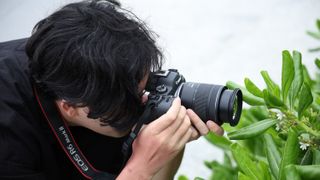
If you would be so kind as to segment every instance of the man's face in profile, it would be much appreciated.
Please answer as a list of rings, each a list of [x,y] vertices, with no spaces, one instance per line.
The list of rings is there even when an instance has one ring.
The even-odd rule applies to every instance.
[[[58,100],[57,103],[58,107],[60,110],[62,115],[67,122],[70,126],[80,126],[85,127],[94,131],[100,134],[113,137],[122,137],[128,134],[131,129],[129,128],[128,130],[124,131],[120,131],[108,125],[101,125],[101,122],[98,117],[97,119],[88,118],[89,111],[90,111],[88,107],[74,107],[69,105],[63,100]],[[148,99],[147,95],[143,94],[146,84],[148,80],[149,74],[147,74],[140,82],[138,86],[139,94],[141,94],[141,103],[145,103]]]

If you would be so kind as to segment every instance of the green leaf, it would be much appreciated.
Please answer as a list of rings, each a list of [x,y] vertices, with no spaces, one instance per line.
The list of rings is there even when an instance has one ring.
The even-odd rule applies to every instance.
[[[226,85],[229,89],[233,89],[238,88],[242,91],[243,97],[243,101],[252,106],[261,105],[265,105],[265,103],[263,99],[255,96],[252,94],[245,88],[231,81],[228,81],[226,84]]]
[[[308,85],[304,83],[301,89],[300,95],[299,98],[299,102],[297,112],[298,110],[298,116],[301,117],[301,116],[306,109],[311,105],[313,101],[313,97],[309,85]]]
[[[241,114],[241,117],[239,121],[239,125],[238,123],[237,126],[231,126],[230,124],[226,123],[222,124],[221,126],[224,130],[225,132],[229,132],[239,129],[239,127],[241,127],[243,123],[248,124],[249,124],[247,121],[247,119],[243,119],[243,111]],[[245,110],[244,108],[243,110]]]
[[[249,110],[249,114],[250,112],[257,120],[261,120],[266,119],[269,117],[269,113],[267,107],[265,106],[254,106],[252,107],[251,107],[247,110]]]
[[[266,133],[271,135],[273,139],[273,140],[277,147],[282,147],[286,144],[285,143],[281,137],[279,135],[278,131],[275,130],[275,128],[269,128],[266,132]]]
[[[255,158],[258,158],[256,159],[260,160],[262,159],[258,159],[263,156],[264,156],[263,149],[264,143],[263,145],[261,139],[258,135],[258,137],[253,138],[240,141],[239,144],[240,144],[245,147],[247,148],[250,153],[255,155],[254,159]],[[265,160],[266,162],[266,157]],[[258,157],[259,156],[261,157]]]
[[[315,165],[320,165],[320,151],[317,149],[312,149],[312,155],[313,153],[312,157],[313,155],[313,160],[312,164]]]
[[[234,170],[232,166],[221,164],[217,161],[213,160],[215,161],[210,162],[206,162],[206,165],[210,167],[211,169],[215,170],[217,168],[221,168],[226,170],[230,172],[227,173],[231,173],[235,171]]]
[[[316,58],[315,63],[318,68],[319,70],[320,68],[320,59]]]
[[[307,34],[316,39],[320,39],[320,33],[318,32],[307,31]]]
[[[312,164],[313,157],[312,156],[312,151],[309,147],[308,149],[304,155],[303,156],[301,160],[300,165],[308,165]]]
[[[248,78],[244,78],[246,79],[244,80],[246,89],[252,94],[258,97],[259,97],[263,98],[263,94],[261,90]]]
[[[211,162],[205,160],[204,163],[207,168],[211,169]]]
[[[278,85],[271,79],[267,71],[261,71],[261,74],[267,86],[268,91],[272,93],[271,94],[277,97],[278,98],[280,98],[280,89]]]
[[[294,78],[294,64],[291,56],[289,52],[287,51],[283,51],[282,54],[282,95],[284,103],[286,103],[287,97],[288,92]]]
[[[286,109],[286,105],[278,98],[270,93],[267,89],[264,89],[263,91],[264,95],[264,99],[266,103],[266,105],[270,108],[275,108],[282,109],[282,108]]]
[[[235,177],[237,172],[237,170],[230,166],[227,166],[223,165],[216,161],[213,161],[209,163],[207,161],[206,163],[207,167],[209,164],[210,169],[214,170],[213,171],[213,175],[211,179],[231,180],[236,178]]]
[[[248,176],[245,175],[239,171],[238,174],[238,180],[252,180],[252,178]]]
[[[212,176],[210,179],[215,180],[219,179],[220,180],[230,180],[235,179],[234,174],[232,174],[228,171],[226,169],[220,168],[216,167],[218,168],[215,168]]]
[[[216,146],[225,150],[229,150],[230,149],[229,146],[233,143],[227,139],[227,138],[223,136],[219,136],[211,132],[207,134],[205,137],[209,142]]]
[[[273,140],[271,135],[267,134],[264,134],[264,139],[266,150],[267,159],[271,170],[271,172],[276,179],[278,179],[280,165],[281,157],[280,153],[276,145]]]
[[[320,51],[320,47],[318,47],[309,49],[308,48],[309,52],[315,52]]]
[[[311,77],[305,65],[302,66],[303,71],[304,83],[306,83],[311,87],[314,83],[314,82]]]
[[[293,51],[293,56],[294,68],[295,76],[291,86],[289,90],[289,95],[288,93],[289,99],[289,105],[290,109],[293,109],[295,100],[299,92],[302,85],[304,79],[303,76],[303,71],[301,59],[301,55],[299,52],[295,51]]]
[[[304,180],[312,180],[319,179],[320,175],[320,165],[296,165],[295,167],[297,171],[300,175],[300,177]]]
[[[178,180],[189,180],[187,176],[183,175],[180,175],[178,178]]]
[[[195,177],[194,180],[206,180],[200,177]]]
[[[238,125],[236,129],[240,129],[241,128],[249,125],[253,123],[258,121],[258,120],[254,115],[249,109],[243,109],[241,116],[240,124],[238,124],[239,126]],[[252,107],[256,107],[258,106],[254,106]],[[265,117],[264,119],[266,119]],[[228,132],[230,132],[229,130]]]
[[[232,163],[231,159],[227,153],[225,152],[224,151],[224,156],[223,165],[227,166],[232,167]]]
[[[228,174],[228,172],[223,169],[218,169],[214,171],[212,177],[209,179],[214,180],[218,180],[216,179],[223,180],[231,180],[236,178],[230,175],[232,174]]]
[[[319,96],[315,98],[315,101],[318,106],[320,105],[320,96]],[[319,107],[319,109],[320,109],[320,108]]]
[[[249,110],[245,108],[242,110],[241,117],[238,124],[236,125],[238,126],[232,126],[228,123],[223,123],[221,127],[226,131],[224,132],[229,132],[237,130],[241,128],[249,125],[253,123],[253,122],[257,122],[258,121],[255,116],[254,116],[248,111]]]
[[[316,25],[319,31],[320,31],[320,19],[317,19],[316,21]]]
[[[278,120],[266,119],[265,120],[259,121],[255,123],[240,129],[239,130],[228,133],[228,137],[233,140],[246,139],[254,137],[259,135],[266,131],[266,130],[278,122],[276,121]]]
[[[262,161],[259,161],[258,165],[258,169],[259,168],[261,173],[264,180],[271,180],[271,174],[270,176],[268,165]]]
[[[294,166],[296,165],[289,165],[285,167],[285,179],[288,180],[301,180],[300,175],[297,171],[296,167]]]
[[[299,152],[299,146],[298,135],[294,130],[290,129],[289,128],[288,136],[284,149],[282,155],[279,172],[279,178],[280,180],[284,180],[285,178],[285,167],[288,165],[292,164],[296,164]]]
[[[244,148],[238,144],[237,143],[233,143],[230,147],[234,158],[238,165],[238,166],[244,174],[252,179],[263,179],[261,176],[259,169],[257,167],[257,163],[250,158],[251,156],[251,154]]]

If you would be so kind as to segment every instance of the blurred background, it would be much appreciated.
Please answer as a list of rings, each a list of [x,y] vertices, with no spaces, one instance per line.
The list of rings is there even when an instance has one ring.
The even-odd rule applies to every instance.
[[[243,85],[244,77],[248,77],[260,87],[264,87],[263,79],[260,75],[260,70],[267,70],[272,78],[277,82],[281,83],[281,50],[299,50],[302,54],[302,60],[313,76],[316,69],[314,63],[315,57],[319,57],[319,53],[311,53],[307,50],[319,46],[319,42],[305,34],[307,30],[316,31],[315,19],[320,18],[320,0],[258,0],[254,1],[246,0],[137,0],[121,0],[122,5],[133,12],[141,19],[145,21],[151,29],[159,35],[158,44],[164,51],[166,58],[165,68],[176,68],[183,74],[188,81],[216,84],[225,84],[228,79]],[[30,36],[32,28],[37,22],[68,2],[74,2],[74,0],[0,0],[0,42]],[[183,174],[192,179],[198,176],[207,179],[211,173],[203,164],[204,160],[222,160],[223,152],[207,142],[203,137],[187,145],[185,155],[177,175]]]

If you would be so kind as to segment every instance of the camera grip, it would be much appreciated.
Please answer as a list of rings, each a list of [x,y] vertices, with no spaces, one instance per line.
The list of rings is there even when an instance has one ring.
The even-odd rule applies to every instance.
[[[147,124],[153,121],[161,116],[166,113],[171,106],[174,99],[174,96],[168,95],[157,95],[153,94],[148,96],[148,101],[146,105],[146,108],[151,108],[150,115],[147,122],[144,123]]]

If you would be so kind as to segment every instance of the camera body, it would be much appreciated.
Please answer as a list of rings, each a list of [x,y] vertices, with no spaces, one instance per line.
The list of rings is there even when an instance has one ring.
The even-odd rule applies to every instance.
[[[167,70],[162,70],[155,72],[151,73],[149,77],[148,82],[146,86],[146,90],[150,92],[151,95],[168,95],[172,96],[176,95],[177,90],[182,84],[186,82],[184,77],[180,74],[179,74],[178,70],[174,69],[169,69]]]
[[[242,92],[238,89],[232,90],[228,90],[226,86],[217,85],[200,83],[186,82],[185,78],[175,69],[171,69],[167,70],[161,70],[156,72],[152,72],[150,75],[145,89],[149,92],[148,99],[146,107],[151,109],[148,123],[156,119],[168,111],[175,97],[180,97],[182,105],[193,110],[203,121],[212,120],[220,125],[225,122],[230,123],[231,126],[235,126],[238,122],[240,118],[242,107]]]
[[[149,118],[149,122],[156,119],[165,113],[166,113],[169,108],[170,108],[173,101],[176,96],[177,98],[177,91],[185,81],[185,78],[175,69],[170,69],[168,70],[160,70],[156,72],[152,72],[149,76],[149,78],[145,89],[149,92],[148,99],[146,106],[147,107],[151,107],[151,113]]]

